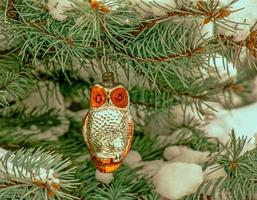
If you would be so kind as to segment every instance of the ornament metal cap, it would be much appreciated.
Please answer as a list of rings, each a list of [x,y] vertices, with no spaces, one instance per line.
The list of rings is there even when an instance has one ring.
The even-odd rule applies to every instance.
[[[114,80],[114,73],[112,72],[106,72],[102,74],[102,77],[103,81]]]
[[[102,75],[103,84],[106,86],[114,86],[114,73],[112,72],[104,72]]]

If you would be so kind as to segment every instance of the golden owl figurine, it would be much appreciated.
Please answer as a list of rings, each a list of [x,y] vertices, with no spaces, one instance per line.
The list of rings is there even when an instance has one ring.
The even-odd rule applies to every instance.
[[[103,80],[102,84],[95,84],[91,90],[90,99],[90,109],[85,117],[83,127],[83,136],[86,144],[90,152],[93,161],[98,170],[104,173],[111,173],[119,167],[126,156],[131,147],[134,129],[134,125],[129,108],[129,95],[126,89],[121,85],[114,83],[114,76],[112,72],[103,73]]]

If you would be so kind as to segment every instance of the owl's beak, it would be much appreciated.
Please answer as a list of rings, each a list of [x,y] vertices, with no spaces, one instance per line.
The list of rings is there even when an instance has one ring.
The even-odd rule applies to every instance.
[[[108,96],[107,101],[107,105],[109,106],[111,104],[110,99]]]

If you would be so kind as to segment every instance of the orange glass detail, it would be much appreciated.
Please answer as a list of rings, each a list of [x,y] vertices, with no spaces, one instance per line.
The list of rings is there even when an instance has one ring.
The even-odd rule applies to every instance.
[[[92,156],[92,160],[94,161],[96,167],[100,172],[105,173],[111,173],[117,169],[121,165],[122,161],[118,162],[114,162],[113,159],[109,158],[111,159],[104,159],[98,158],[94,156]]]
[[[106,95],[107,97],[105,89],[100,87],[96,85],[94,86],[93,87],[91,91],[90,102],[90,106],[93,107],[97,107],[95,108],[102,106],[106,101]]]
[[[120,108],[125,108],[128,104],[128,95],[126,89],[121,87],[117,87],[119,88],[114,89],[111,93],[110,95],[111,99],[115,106],[119,107]]]

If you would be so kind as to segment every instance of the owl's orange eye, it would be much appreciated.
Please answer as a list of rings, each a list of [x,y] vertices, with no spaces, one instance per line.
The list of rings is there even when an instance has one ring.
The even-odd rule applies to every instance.
[[[99,107],[103,105],[106,101],[106,91],[104,90],[105,89],[100,87],[96,85],[92,88],[91,92],[90,103],[91,108],[92,107]]]
[[[97,94],[95,98],[96,103],[100,103],[99,104],[103,102],[104,100],[104,96],[101,94]]]
[[[124,98],[123,94],[119,94],[121,93],[117,94],[114,96],[115,100],[115,101],[120,102],[124,99]]]
[[[115,89],[111,92],[110,96],[111,98],[111,99],[115,106],[122,108],[125,108],[128,104],[128,96],[127,92],[124,88],[120,87]]]

